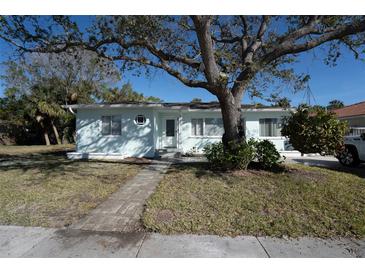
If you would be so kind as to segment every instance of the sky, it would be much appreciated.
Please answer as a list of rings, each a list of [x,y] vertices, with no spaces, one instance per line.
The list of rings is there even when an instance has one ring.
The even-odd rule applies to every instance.
[[[311,78],[309,83],[312,94],[311,103],[323,105],[327,105],[330,100],[337,99],[342,101],[347,105],[359,102],[365,100],[365,61],[355,60],[352,53],[345,50],[334,68],[323,64],[322,51],[318,49],[317,50],[302,54],[298,62],[292,65],[294,69],[298,72],[309,74]],[[122,76],[123,82],[129,81],[135,90],[142,93],[147,96],[153,96],[161,98],[164,102],[186,102],[190,101],[194,98],[200,98],[204,101],[212,101],[216,100],[215,96],[203,89],[191,88],[185,86],[174,78],[161,71],[156,71],[155,75],[148,78],[142,75],[138,77],[134,76],[130,73],[126,73]],[[296,94],[292,93],[287,87],[284,87],[285,92],[280,95],[285,96],[292,100],[292,105],[296,105],[307,102],[304,91]],[[0,62],[6,61],[14,55],[13,49],[7,43],[0,39]],[[249,104],[253,102],[246,93],[243,99],[243,103]],[[0,79],[0,96],[4,95],[4,86]],[[254,99],[254,102],[268,103],[258,99]],[[79,22],[86,25],[85,18]],[[3,67],[0,67],[0,74],[4,73]]]

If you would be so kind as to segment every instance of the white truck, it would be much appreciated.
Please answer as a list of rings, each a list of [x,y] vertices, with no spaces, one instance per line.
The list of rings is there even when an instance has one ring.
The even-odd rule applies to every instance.
[[[365,133],[364,133],[359,136],[346,136],[344,142],[345,147],[342,151],[338,153],[337,157],[339,161],[342,165],[349,166],[356,166],[360,164],[361,162],[365,162]]]

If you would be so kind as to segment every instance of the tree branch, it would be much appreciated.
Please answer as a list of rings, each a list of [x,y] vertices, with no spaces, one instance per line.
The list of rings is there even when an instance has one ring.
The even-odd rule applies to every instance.
[[[198,40],[202,54],[202,57],[205,68],[204,73],[209,84],[216,85],[219,79],[219,70],[215,58],[214,54],[213,43],[210,31],[210,20],[211,20],[209,16],[192,16],[193,23],[194,23]]]
[[[317,34],[318,32],[315,27],[315,24],[318,23],[319,17],[320,16],[310,16],[309,20],[308,21],[303,27],[299,28],[288,34],[278,38],[278,43],[283,43],[286,41],[294,41],[306,35],[313,33]],[[321,34],[323,33],[318,33]]]
[[[284,42],[272,50],[261,58],[261,62],[265,64],[265,63],[269,63],[274,60],[288,54],[294,54],[309,50],[314,48],[324,43],[338,39],[361,32],[365,31],[365,20],[361,20],[363,21],[354,22],[350,25],[351,24],[341,26],[336,29],[329,32],[325,31],[321,36],[315,39],[310,40],[300,44],[295,44],[295,42],[291,39]]]
[[[244,31],[243,36],[249,36],[249,27],[245,16],[241,15],[242,16],[239,16],[243,25],[243,27]]]
[[[260,26],[258,31],[256,35],[256,39],[251,43],[251,45],[246,48],[242,55],[243,64],[246,65],[252,63],[253,61],[254,54],[262,44],[262,39],[264,34],[265,34],[270,17],[268,16],[262,16],[262,18]]]
[[[103,53],[98,52],[100,53],[98,53],[100,57],[105,58],[111,61],[123,61],[130,62],[153,67],[160,69],[162,69],[172,76],[173,76],[183,83],[185,85],[196,88],[204,88],[208,90],[212,89],[212,86],[211,86],[206,82],[194,80],[187,79],[186,77],[182,76],[182,74],[172,68],[165,62],[157,63],[142,57],[143,58],[139,58],[122,55],[112,56],[108,56]]]

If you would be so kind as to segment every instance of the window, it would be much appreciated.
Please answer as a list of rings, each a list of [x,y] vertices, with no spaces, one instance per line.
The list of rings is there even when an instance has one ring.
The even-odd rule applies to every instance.
[[[192,136],[203,136],[203,119],[193,119],[191,120],[192,128]]]
[[[121,135],[121,117],[117,116],[112,116],[112,122],[111,126],[112,130],[112,135]]]
[[[138,125],[144,125],[146,122],[146,117],[143,115],[137,115],[135,119],[135,123]]]
[[[267,118],[265,119],[260,119],[259,121],[260,127],[259,132],[260,130],[260,136],[265,137],[274,137],[281,136],[281,126],[278,119],[271,118]]]
[[[222,118],[205,118],[205,136],[222,136],[224,132],[223,123],[223,122]]]
[[[102,116],[102,135],[121,135],[121,117],[119,116]]]

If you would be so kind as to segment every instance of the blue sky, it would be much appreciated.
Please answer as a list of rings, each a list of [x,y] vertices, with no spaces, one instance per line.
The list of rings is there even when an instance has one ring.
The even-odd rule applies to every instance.
[[[302,54],[299,62],[292,66],[296,71],[310,74],[311,78],[310,83],[310,87],[315,99],[315,103],[325,105],[332,99],[338,99],[343,101],[346,105],[365,100],[365,62],[354,59],[353,55],[349,51],[344,51],[338,62],[337,66],[331,67],[324,65],[321,57],[322,51],[317,49],[313,52]],[[191,99],[196,97],[200,98],[204,101],[212,101],[216,98],[204,89],[195,89],[186,87],[174,78],[162,72],[156,72],[152,78],[147,78],[143,76],[135,77],[128,73],[123,75],[123,82],[131,81],[134,89],[149,96],[156,96],[167,102],[176,102],[191,101]],[[11,47],[2,40],[0,40],[0,63],[13,56],[13,51]],[[296,105],[305,101],[303,91],[295,95],[284,87],[287,90],[282,95],[286,96]],[[253,103],[247,95],[243,99],[243,103]],[[0,96],[3,96],[4,88],[0,79]],[[255,102],[262,102],[256,98]],[[2,67],[0,73],[3,73]]]

